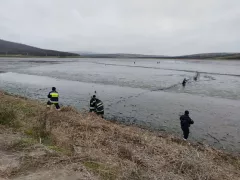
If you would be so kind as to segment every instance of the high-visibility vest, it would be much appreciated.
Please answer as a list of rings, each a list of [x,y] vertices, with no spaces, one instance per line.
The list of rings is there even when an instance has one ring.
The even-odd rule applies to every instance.
[[[59,96],[58,92],[54,91],[53,91],[51,92],[50,93],[50,101],[53,103],[58,103],[59,97]]]

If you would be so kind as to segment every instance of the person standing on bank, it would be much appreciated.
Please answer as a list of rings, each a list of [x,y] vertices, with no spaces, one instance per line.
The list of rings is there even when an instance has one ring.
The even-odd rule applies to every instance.
[[[95,110],[96,114],[101,116],[102,118],[104,114],[104,106],[102,101],[98,99],[96,99],[95,108]]]
[[[51,92],[50,91],[48,95],[49,101],[47,103],[47,107],[49,107],[54,104],[57,110],[60,110],[59,101],[59,93],[57,92],[55,87],[52,87],[52,91]]]
[[[90,101],[90,108],[89,112],[94,112],[95,111],[96,99],[96,95],[93,95]]]
[[[184,140],[187,140],[190,132],[189,129],[191,124],[194,124],[194,122],[189,116],[189,111],[185,111],[185,114],[180,117],[181,126],[182,132],[183,130]]]

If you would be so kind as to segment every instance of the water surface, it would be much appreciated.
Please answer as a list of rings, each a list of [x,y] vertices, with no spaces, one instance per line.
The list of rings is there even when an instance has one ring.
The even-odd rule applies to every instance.
[[[52,86],[56,86],[60,94],[60,98],[61,104],[68,105],[72,105],[80,109],[87,109],[91,95],[96,91],[99,98],[104,101],[106,116],[107,119],[113,119],[130,124],[137,124],[146,127],[175,133],[180,137],[179,117],[186,109],[190,111],[190,114],[195,123],[191,128],[192,133],[190,139],[194,141],[204,142],[233,152],[240,152],[240,114],[239,110],[240,104],[240,61],[209,61],[189,60],[185,61],[181,60],[123,59],[38,59],[33,58],[29,59],[8,59],[0,58],[0,88],[13,93],[40,100],[47,101],[46,95],[50,90]],[[201,72],[199,81],[193,81],[196,71]],[[184,78],[190,79],[184,89],[181,85],[181,83]]]

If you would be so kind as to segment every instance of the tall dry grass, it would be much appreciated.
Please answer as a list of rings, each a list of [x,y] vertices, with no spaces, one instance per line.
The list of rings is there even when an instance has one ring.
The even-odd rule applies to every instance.
[[[67,155],[71,162],[79,162],[89,170],[101,179],[162,179],[184,180],[191,179],[228,180],[226,179],[236,180],[240,179],[240,161],[239,157],[233,156],[206,146],[198,145],[190,145],[170,135],[166,135],[156,132],[152,132],[135,127],[111,122],[105,120],[91,113],[80,113],[71,107],[63,108],[60,112],[53,110],[47,110],[44,105],[32,101],[5,95],[0,96],[0,101],[9,104],[15,104],[16,108],[14,110],[17,115],[17,121],[21,121],[21,125],[20,130],[35,137],[50,140],[51,143],[70,152]]]
[[[59,146],[72,149],[73,156],[79,156],[87,158],[91,162],[95,162],[100,163],[112,170],[112,173],[119,179],[217,179],[240,179],[240,160],[222,152],[206,147],[194,147],[171,136],[164,137],[160,134],[151,132],[135,127],[126,126],[119,124],[109,122],[93,114],[83,113],[81,114],[74,110],[68,109],[67,111],[59,112],[48,112],[44,119],[50,122],[50,134],[55,143]]]

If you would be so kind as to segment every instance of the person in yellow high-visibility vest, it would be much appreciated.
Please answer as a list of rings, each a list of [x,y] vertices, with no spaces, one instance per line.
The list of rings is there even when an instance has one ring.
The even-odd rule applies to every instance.
[[[59,93],[57,92],[55,87],[52,87],[52,91],[51,92],[50,91],[48,95],[49,101],[47,103],[47,107],[49,107],[54,104],[57,110],[60,110],[59,101]]]

